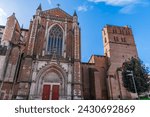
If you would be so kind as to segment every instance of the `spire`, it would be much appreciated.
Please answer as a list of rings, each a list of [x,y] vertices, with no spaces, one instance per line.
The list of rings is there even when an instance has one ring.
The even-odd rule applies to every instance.
[[[40,4],[37,9],[38,10],[42,10],[41,3]]]
[[[73,22],[79,23],[78,22],[78,17],[75,9],[73,16]]]
[[[40,14],[42,10],[42,8],[41,3],[36,10],[36,15],[40,15]]]
[[[73,16],[77,16],[76,10],[75,9]]]

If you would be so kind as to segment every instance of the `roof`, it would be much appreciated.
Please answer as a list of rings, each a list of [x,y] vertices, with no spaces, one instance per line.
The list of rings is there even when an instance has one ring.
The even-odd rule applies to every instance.
[[[95,57],[101,57],[105,58],[107,56],[101,55],[92,55],[89,60],[88,63],[89,63],[92,58]]]
[[[42,15],[49,16],[49,15],[52,16],[56,16],[59,17],[57,16],[65,18],[67,17],[68,18],[72,18],[72,16],[63,10],[58,7],[58,8],[49,9],[49,10],[42,11]]]
[[[125,28],[130,28],[132,27],[127,25],[123,26],[120,26],[108,24],[107,23],[105,27],[112,27]]]

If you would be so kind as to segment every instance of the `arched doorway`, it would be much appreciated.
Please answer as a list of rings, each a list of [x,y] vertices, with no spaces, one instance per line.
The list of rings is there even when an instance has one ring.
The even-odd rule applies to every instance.
[[[60,66],[54,64],[52,65],[47,66],[40,70],[36,83],[36,91],[35,93],[40,96],[40,99],[47,100],[58,100],[64,98],[66,95],[67,89],[66,85],[67,81],[64,79],[66,79],[66,75],[65,73]]]
[[[43,87],[42,94],[42,99],[45,100],[50,100],[48,99],[53,100],[58,100],[59,98],[60,93],[61,95],[61,89],[62,85],[61,87],[62,82],[60,77],[57,73],[53,72],[50,72],[44,76],[43,77],[43,84],[42,89]]]

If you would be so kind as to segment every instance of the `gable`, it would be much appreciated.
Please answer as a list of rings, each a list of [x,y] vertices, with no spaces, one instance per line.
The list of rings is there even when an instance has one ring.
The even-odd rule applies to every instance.
[[[63,18],[71,18],[73,17],[61,9],[59,8],[55,8],[53,9],[47,10],[42,12],[42,15],[46,17],[47,16],[53,16]]]

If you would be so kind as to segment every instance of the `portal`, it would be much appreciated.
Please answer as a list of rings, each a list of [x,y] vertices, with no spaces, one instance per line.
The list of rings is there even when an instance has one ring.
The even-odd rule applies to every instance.
[[[42,100],[59,100],[59,89],[60,85],[56,84],[45,84],[44,83],[43,88]]]

